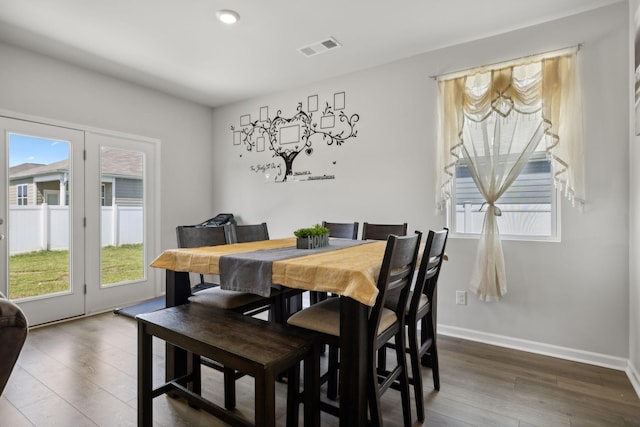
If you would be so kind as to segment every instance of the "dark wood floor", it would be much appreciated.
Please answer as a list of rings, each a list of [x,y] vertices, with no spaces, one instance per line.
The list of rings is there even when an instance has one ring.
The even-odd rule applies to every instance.
[[[442,337],[440,341],[441,361],[441,392],[433,392],[431,372],[423,368],[426,396],[427,426],[540,426],[640,426],[640,401],[624,373],[607,369],[461,340]],[[123,426],[136,424],[136,322],[130,319],[108,313],[32,330],[7,387],[0,400],[0,426]],[[206,413],[192,409],[179,400],[163,396],[154,399],[154,419],[157,426],[219,426],[224,424]],[[383,397],[385,425],[398,427],[402,422],[398,391],[390,390]],[[245,377],[238,383],[239,412],[253,420],[253,379]],[[205,368],[204,394],[222,403],[220,375]],[[159,384],[163,378],[163,342],[154,341],[154,376]],[[278,425],[284,425],[285,384],[278,384]],[[329,426],[337,425],[336,419],[323,413],[322,424]],[[412,417],[416,426],[415,413],[412,407]]]

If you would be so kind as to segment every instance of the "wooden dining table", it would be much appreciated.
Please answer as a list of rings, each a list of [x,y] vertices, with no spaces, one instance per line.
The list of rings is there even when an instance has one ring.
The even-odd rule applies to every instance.
[[[367,321],[370,307],[374,305],[378,292],[376,284],[386,245],[385,241],[357,241],[330,238],[329,247],[322,249],[296,249],[296,238],[286,238],[263,241],[194,248],[167,249],[151,263],[152,267],[166,269],[166,306],[170,307],[186,303],[191,293],[189,273],[210,274],[220,275],[221,289],[239,290],[239,280],[246,284],[248,279],[254,278],[258,284],[255,289],[243,287],[242,290],[261,294],[265,293],[265,286],[282,286],[290,288],[331,293],[341,296],[340,335],[341,358],[339,400],[341,426],[363,426],[367,424],[366,351]],[[167,345],[166,370],[167,380],[186,374],[187,359],[185,351]]]

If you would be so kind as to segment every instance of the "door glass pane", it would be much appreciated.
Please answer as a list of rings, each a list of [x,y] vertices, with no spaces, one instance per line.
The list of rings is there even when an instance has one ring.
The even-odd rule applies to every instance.
[[[144,240],[144,172],[144,153],[103,146],[100,151],[101,185],[100,207],[101,211],[101,279],[102,287],[145,279]]]
[[[70,175],[69,164],[70,142],[13,133],[9,133],[9,186],[8,190],[9,212],[9,277],[8,292],[10,298],[16,299],[70,292],[69,267],[70,232],[69,197]]]

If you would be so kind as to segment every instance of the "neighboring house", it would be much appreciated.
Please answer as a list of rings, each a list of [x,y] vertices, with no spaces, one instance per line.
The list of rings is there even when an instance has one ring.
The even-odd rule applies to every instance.
[[[45,204],[67,206],[69,173],[68,168],[68,159],[48,164],[25,163],[9,168],[9,204],[21,206]],[[101,196],[102,206],[141,206],[143,199],[143,183],[142,179],[143,165],[142,156],[138,153],[117,149],[103,148],[101,163],[102,167],[101,190]]]

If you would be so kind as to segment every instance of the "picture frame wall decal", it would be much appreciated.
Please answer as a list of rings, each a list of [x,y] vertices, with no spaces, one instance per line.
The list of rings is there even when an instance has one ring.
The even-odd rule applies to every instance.
[[[308,97],[308,112],[314,112],[318,111],[318,95],[313,95]]]
[[[306,109],[302,102],[298,102],[295,112],[290,117],[284,114],[279,108],[274,117],[269,117],[269,106],[263,106],[259,108],[258,120],[251,121],[251,114],[241,115],[239,119],[239,128],[231,126],[233,134],[233,144],[256,156],[239,156],[243,160],[251,161],[251,157],[262,157],[259,163],[249,165],[248,170],[254,173],[269,170],[264,180],[275,182],[323,180],[336,178],[334,173],[313,173],[309,168],[309,161],[304,162],[306,170],[294,170],[294,163],[302,155],[312,158],[316,149],[323,147],[340,147],[346,142],[355,139],[358,133],[356,126],[360,118],[359,114],[345,114],[346,95],[344,91],[333,93],[332,105],[326,101],[324,110],[320,111],[320,96],[316,94],[307,96]],[[331,168],[338,163],[334,160],[328,164],[319,166]],[[264,158],[267,153],[271,154],[271,159]],[[273,163],[277,161],[282,164]]]
[[[333,115],[329,115],[327,116],[322,116],[320,122],[320,128],[323,129],[327,129],[335,127],[335,116]]]
[[[345,108],[345,92],[339,92],[334,94],[334,109],[337,110],[341,110]]]

